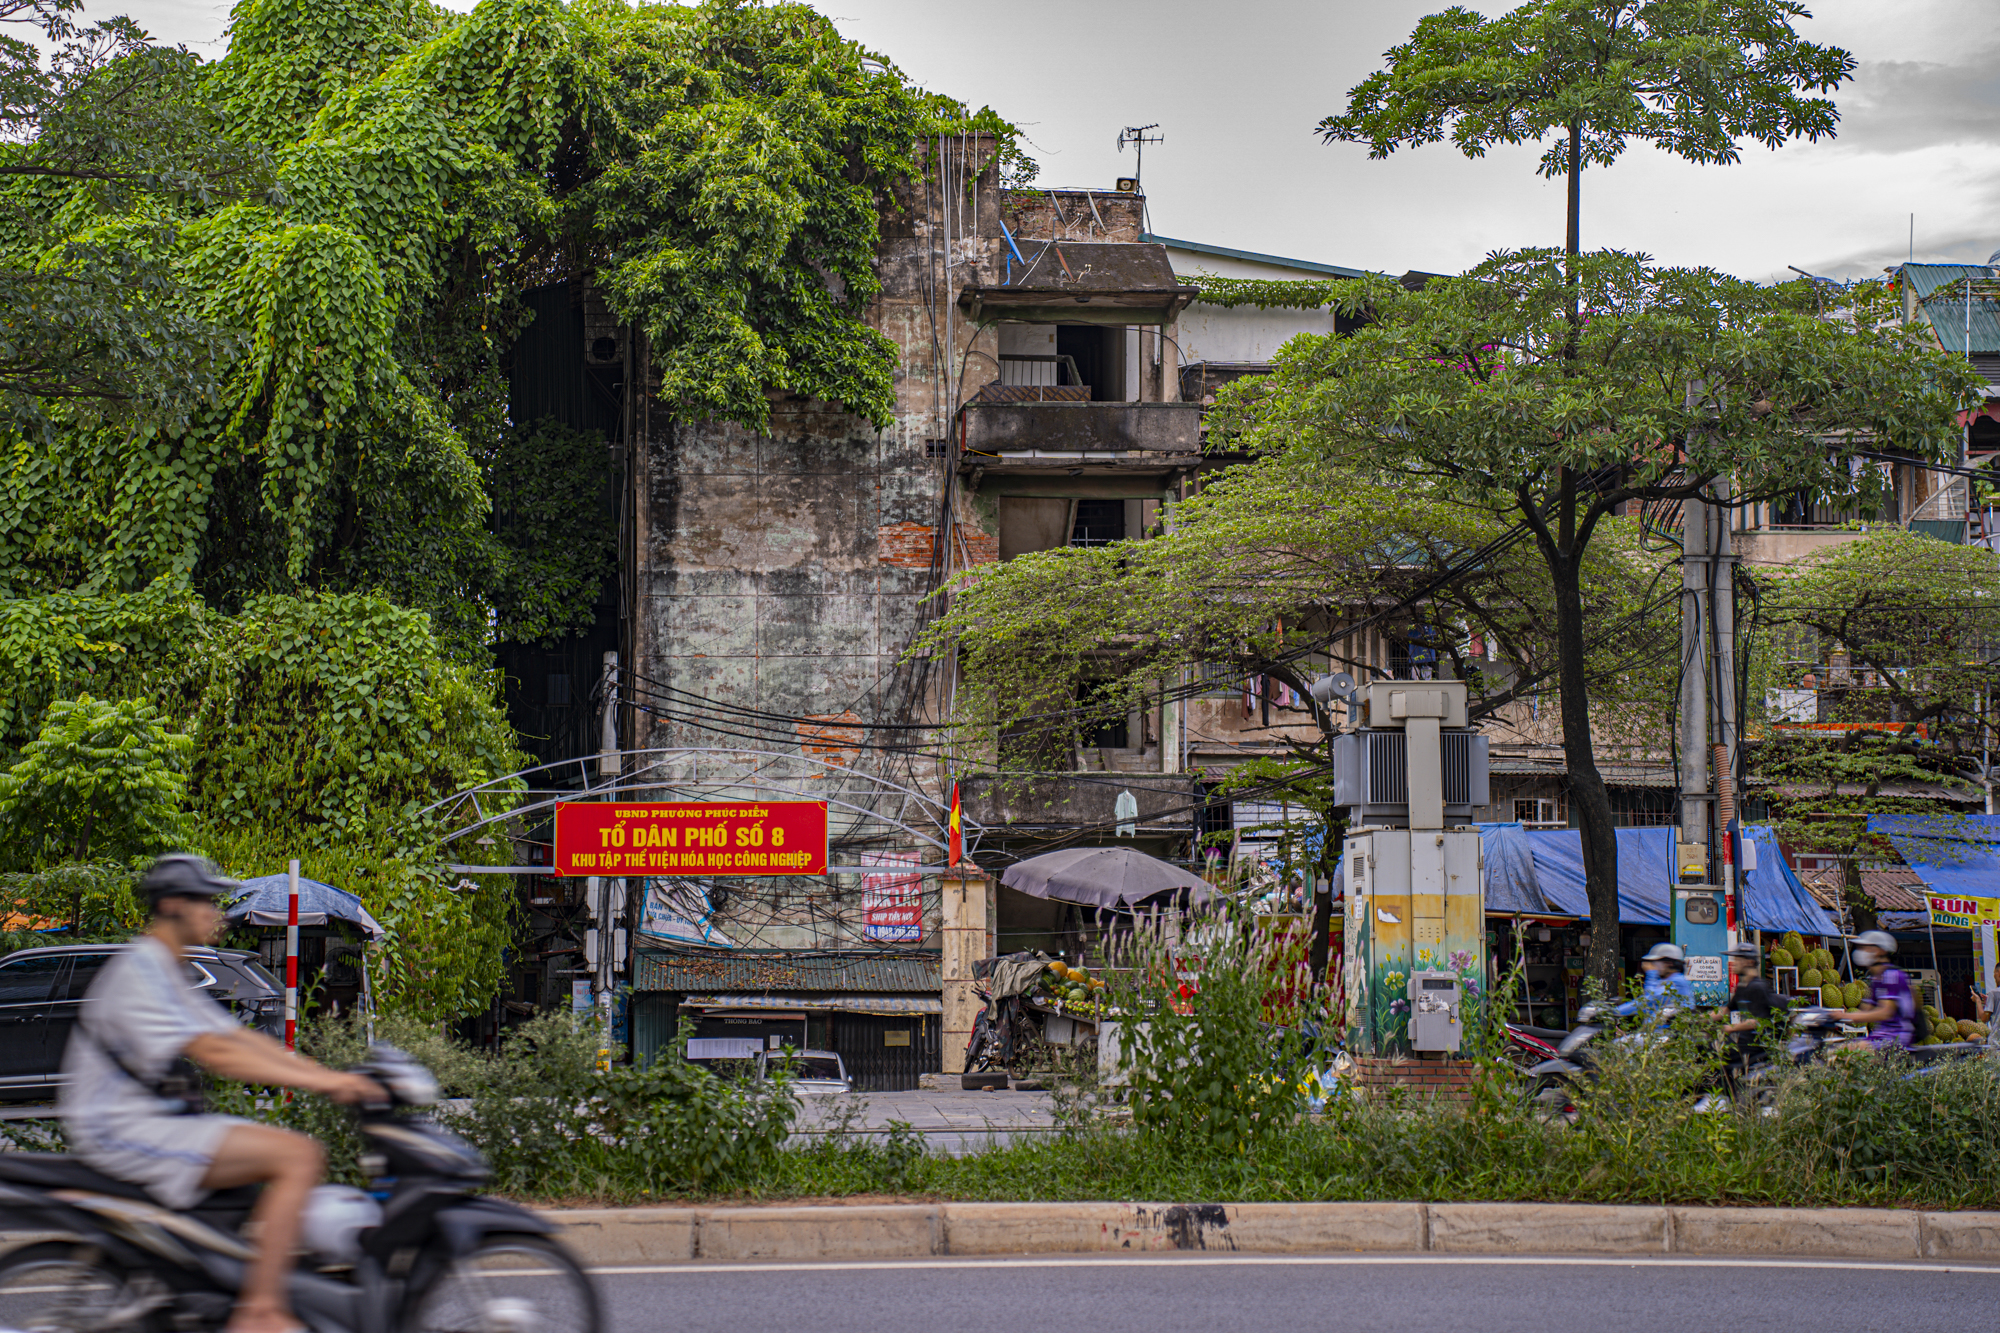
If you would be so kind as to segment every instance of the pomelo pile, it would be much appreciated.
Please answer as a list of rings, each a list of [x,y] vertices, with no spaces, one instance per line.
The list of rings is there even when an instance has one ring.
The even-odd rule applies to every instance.
[[[1103,989],[1104,981],[1090,976],[1087,970],[1081,967],[1073,967],[1061,961],[1056,961],[1049,964],[1041,979],[1045,999],[1061,1002],[1064,1008],[1095,1012],[1098,1006],[1097,992]]]

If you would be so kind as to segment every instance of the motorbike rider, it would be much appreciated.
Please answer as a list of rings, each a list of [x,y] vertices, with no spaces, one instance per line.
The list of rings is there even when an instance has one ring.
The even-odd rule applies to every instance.
[[[1896,949],[1896,941],[1889,933],[1877,930],[1860,934],[1851,946],[1854,965],[1869,972],[1867,1006],[1858,1010],[1836,1010],[1834,1016],[1843,1021],[1868,1024],[1872,1027],[1864,1042],[1878,1050],[1893,1046],[1907,1048],[1914,1043],[1917,1002],[1907,974],[1891,965],[1889,955]]]
[[[223,1078],[321,1093],[341,1102],[387,1102],[387,1091],[365,1076],[333,1071],[287,1050],[281,1042],[239,1025],[219,1003],[191,985],[184,960],[187,948],[211,942],[223,920],[214,900],[241,887],[204,858],[177,853],[160,857],[139,881],[149,907],[149,925],[93,980],[66,1050],[58,1112],[78,1156],[99,1172],[140,1186],[169,1209],[188,1209],[210,1191],[262,1184],[254,1212],[256,1254],[245,1274],[229,1333],[290,1333],[300,1326],[289,1310],[286,1288],[308,1195],[322,1179],[326,1159],[318,1143],[305,1135],[228,1116],[200,1113],[186,1060]]]
[[[1697,1003],[1693,982],[1684,973],[1685,951],[1679,946],[1663,941],[1653,945],[1640,962],[1645,975],[1641,1000],[1620,1005],[1616,1012],[1626,1016],[1643,1011],[1657,1021],[1662,1019],[1666,1010],[1677,1008],[1692,1008]]]
[[[1731,1076],[1747,1068],[1753,1057],[1759,1032],[1767,1030],[1772,1014],[1786,1006],[1786,1000],[1772,989],[1760,973],[1760,958],[1756,946],[1741,941],[1726,950],[1730,975],[1734,984],[1728,1003],[1715,1017],[1725,1024],[1722,1032],[1736,1036],[1738,1048],[1727,1071]],[[1735,1012],[1747,1013],[1749,1017],[1731,1021],[1730,1015]]]

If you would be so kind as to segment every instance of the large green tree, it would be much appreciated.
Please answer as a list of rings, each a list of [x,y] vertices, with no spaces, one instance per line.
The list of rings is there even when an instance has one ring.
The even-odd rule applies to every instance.
[[[1749,753],[1750,775],[1769,802],[1782,838],[1791,846],[1844,857],[1847,900],[1860,920],[1872,921],[1875,905],[1863,892],[1859,871],[1862,860],[1895,858],[1893,846],[1865,828],[1869,814],[1924,814],[1936,817],[1979,806],[1990,744],[1995,673],[1989,655],[2000,638],[2000,557],[1982,547],[1949,543],[1889,528],[1819,551],[1797,566],[1760,579],[1747,666],[1751,717],[1763,719]],[[1766,707],[1782,690],[1812,703],[1815,715],[1794,720]]]
[[[1630,255],[1542,250],[1497,255],[1462,277],[1435,279],[1416,292],[1386,279],[1357,282],[1342,307],[1367,323],[1349,336],[1301,336],[1286,346],[1271,377],[1227,389],[1222,410],[1253,448],[1328,459],[1403,486],[1434,486],[1529,531],[1551,580],[1563,740],[1574,814],[1581,830],[1593,924],[1590,972],[1610,982],[1615,972],[1617,853],[1609,798],[1597,766],[1589,662],[1592,631],[1582,582],[1594,542],[1616,509],[1635,502],[1694,499],[1719,477],[1731,480],[1738,503],[1806,493],[1865,505],[1878,499],[1882,476],[1862,454],[1891,449],[1919,459],[1943,459],[1958,446],[1955,412],[1976,399],[1979,377],[1895,320],[1878,287],[1856,291],[1832,311],[1802,283],[1767,289],[1704,270],[1662,269]]]
[[[1388,65],[1350,90],[1346,110],[1319,123],[1326,141],[1367,143],[1372,157],[1449,138],[1467,157],[1482,157],[1494,146],[1554,140],[1540,161],[1539,174],[1566,181],[1566,251],[1581,252],[1581,182],[1586,166],[1610,167],[1634,140],[1696,163],[1735,163],[1747,138],[1775,148],[1791,139],[1832,137],[1839,115],[1830,98],[1802,94],[1831,92],[1849,77],[1856,62],[1846,50],[1805,41],[1792,26],[1810,14],[1797,0],[1535,0],[1491,19],[1462,5],[1422,18],[1409,39],[1384,54]]]

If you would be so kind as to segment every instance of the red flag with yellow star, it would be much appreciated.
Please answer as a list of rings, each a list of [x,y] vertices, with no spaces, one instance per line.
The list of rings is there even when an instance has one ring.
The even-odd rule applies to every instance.
[[[952,792],[948,826],[948,867],[956,867],[963,858],[963,839],[960,792],[959,784],[954,782]]]

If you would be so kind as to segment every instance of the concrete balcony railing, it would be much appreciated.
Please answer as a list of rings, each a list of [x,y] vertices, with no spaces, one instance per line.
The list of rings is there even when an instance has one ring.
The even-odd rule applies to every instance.
[[[1023,460],[1092,457],[1132,453],[1178,456],[1191,462],[1200,452],[1201,406],[1191,403],[1115,402],[973,402],[964,407],[964,447],[967,463],[988,462],[982,455]]]
[[[1190,774],[1045,773],[971,776],[960,783],[963,813],[986,829],[988,836],[1095,833],[1108,843],[1116,835],[1119,795],[1129,792],[1137,809],[1133,820],[1140,835],[1188,835],[1196,825],[1201,797],[1198,785]]]

